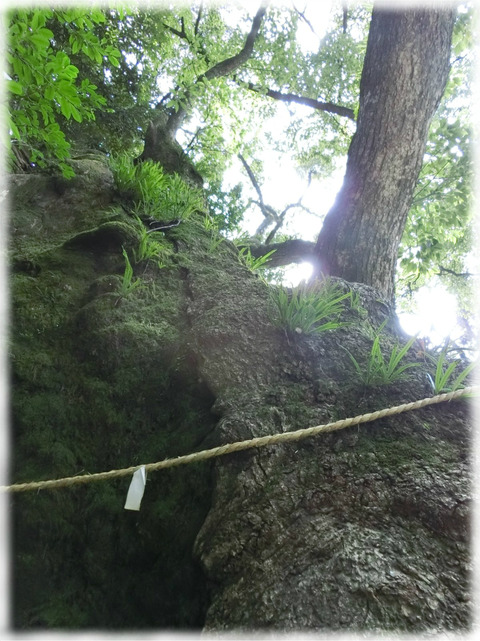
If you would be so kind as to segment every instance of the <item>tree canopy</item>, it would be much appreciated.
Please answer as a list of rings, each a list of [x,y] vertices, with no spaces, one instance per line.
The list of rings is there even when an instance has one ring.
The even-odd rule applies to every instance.
[[[172,137],[178,140],[204,180],[211,215],[219,220],[219,227],[238,235],[242,219],[253,210],[261,215],[257,241],[267,245],[283,239],[279,235],[288,219],[295,228],[295,216],[306,206],[294,199],[278,212],[262,199],[263,178],[276,170],[262,163],[263,149],[289,155],[307,184],[329,176],[343,164],[356,126],[360,83],[371,16],[371,6],[334,5],[324,24],[318,24],[313,4],[275,6],[262,1],[256,11],[232,4],[214,5],[196,1],[189,6],[170,5],[157,9],[26,9],[10,11],[7,50],[10,130],[14,162],[25,170],[45,170],[58,165],[66,177],[73,175],[67,159],[76,148],[96,148],[112,154],[140,155],[150,122],[164,113]],[[468,256],[471,250],[472,222],[470,199],[472,167],[470,148],[469,97],[472,60],[471,28],[472,9],[462,4],[457,10],[448,83],[439,108],[432,123],[424,161],[399,250],[396,285],[397,301],[407,303],[410,294],[437,275],[457,294],[466,320],[472,313]],[[245,178],[232,188],[222,186],[223,175],[235,162]],[[309,241],[314,241],[325,213],[318,204]]]

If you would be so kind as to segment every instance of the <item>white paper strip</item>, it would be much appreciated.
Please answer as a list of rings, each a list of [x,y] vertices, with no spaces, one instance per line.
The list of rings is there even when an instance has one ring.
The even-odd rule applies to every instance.
[[[128,491],[124,509],[139,511],[145,488],[146,482],[146,475],[145,466],[142,466],[141,468],[134,472]]]

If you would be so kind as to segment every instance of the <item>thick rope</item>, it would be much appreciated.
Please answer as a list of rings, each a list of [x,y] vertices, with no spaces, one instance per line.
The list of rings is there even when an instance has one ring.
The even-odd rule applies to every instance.
[[[343,419],[335,422],[288,432],[280,433],[227,444],[214,448],[145,465],[138,465],[106,472],[69,477],[59,479],[17,484],[6,486],[0,486],[0,491],[19,492],[63,487],[126,476],[130,475],[142,467],[148,472],[196,462],[237,452],[252,448],[299,440],[322,433],[338,430],[354,425],[372,421],[389,416],[398,414],[466,396],[480,391],[480,386],[473,386],[409,403],[350,418]]]

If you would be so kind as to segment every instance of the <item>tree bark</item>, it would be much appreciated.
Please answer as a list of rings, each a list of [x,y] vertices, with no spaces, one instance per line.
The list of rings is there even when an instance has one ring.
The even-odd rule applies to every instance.
[[[449,70],[449,55],[455,10],[448,8],[396,11],[374,9],[372,17],[360,88],[360,100],[357,129],[350,146],[344,183],[332,208],[326,216],[315,250],[319,260],[319,270],[324,273],[375,286],[391,300],[394,295],[394,275],[398,249],[413,196],[413,192],[421,167],[430,122],[443,93]]]
[[[469,463],[471,423],[466,405],[460,400],[294,443],[240,453],[216,460],[214,480],[206,463],[150,475],[140,514],[122,509],[129,483],[124,480],[18,495],[13,500],[13,622],[17,629],[181,629],[232,630],[245,629],[435,632],[469,629],[471,616],[470,593]],[[12,482],[68,476],[146,463],[225,443],[317,425],[428,396],[424,364],[414,368],[410,379],[372,389],[364,385],[353,367],[349,352],[365,364],[372,346],[372,332],[381,332],[381,348],[387,356],[402,339],[389,306],[376,288],[361,284],[352,285],[358,307],[346,307],[342,327],[309,335],[280,327],[270,297],[275,291],[239,262],[237,249],[226,240],[212,248],[212,234],[194,217],[164,232],[173,254],[166,269],[151,260],[133,266],[141,285],[126,291],[122,247],[133,257],[141,239],[137,223],[118,206],[112,211],[115,184],[107,167],[97,160],[77,160],[76,176],[60,194],[46,175],[17,176],[12,182],[12,406]],[[377,199],[391,187],[377,181]],[[337,285],[346,290],[351,286],[338,278]],[[408,360],[420,359],[411,349]]]
[[[470,621],[469,455],[471,427],[465,402],[457,401],[292,443],[224,456],[213,465],[207,462],[150,474],[140,513],[123,510],[129,478],[13,496],[13,626],[23,630],[133,629],[222,630],[393,630],[413,633],[467,629]],[[280,328],[270,296],[276,292],[238,261],[238,250],[225,239],[212,248],[212,233],[193,217],[163,232],[173,252],[166,269],[151,260],[132,265],[140,285],[126,292],[123,247],[133,259],[140,243],[138,224],[117,206],[112,212],[115,184],[107,166],[98,159],[73,161],[77,176],[59,193],[49,176],[21,175],[12,180],[12,438],[12,483],[62,477],[139,465],[243,439],[301,429],[427,397],[425,366],[412,369],[412,379],[367,389],[355,372],[348,351],[363,365],[371,351],[372,333],[385,325],[379,341],[386,356],[401,339],[390,309],[377,290],[360,283],[352,286],[361,311],[346,306],[343,327],[310,335]],[[338,279],[342,291],[351,286]]]
[[[273,268],[288,265],[294,263],[299,263],[307,261],[312,261],[315,259],[314,248],[315,246],[313,242],[307,241],[300,239],[291,239],[278,243],[262,244],[255,246],[249,246],[251,253],[254,258],[259,258],[274,250],[275,253],[269,258],[267,266]]]
[[[180,144],[170,134],[166,125],[168,118],[167,114],[161,109],[157,109],[155,119],[150,121],[145,136],[144,148],[142,154],[138,157],[137,161],[144,161],[149,160],[159,163],[166,173],[172,174],[176,173],[196,187],[203,188],[203,178],[195,168],[192,162],[183,150]]]

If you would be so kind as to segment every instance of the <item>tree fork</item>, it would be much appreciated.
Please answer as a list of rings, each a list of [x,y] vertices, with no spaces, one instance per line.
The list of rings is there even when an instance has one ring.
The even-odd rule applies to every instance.
[[[146,132],[144,149],[138,160],[152,160],[161,164],[168,173],[178,173],[189,179],[195,186],[203,187],[203,179],[183,152],[180,146],[176,141],[176,133],[183,123],[190,111],[190,91],[186,89],[180,106],[177,111],[168,115],[163,106],[164,99],[157,105],[156,116],[149,124]],[[248,60],[252,54],[255,41],[257,37],[270,0],[263,0],[252,22],[251,30],[247,36],[243,48],[237,54],[216,64],[195,80],[194,85],[196,85],[204,80],[208,81],[228,74],[234,71]],[[180,38],[187,39],[183,21],[182,28],[178,30],[168,25],[163,25]],[[197,18],[196,29],[199,25],[200,12]]]
[[[430,122],[442,96],[449,72],[449,57],[455,13],[453,8],[395,10],[373,10],[360,88],[360,99],[357,130],[351,142],[343,185],[332,208],[327,215],[315,248],[320,272],[374,286],[390,299],[394,297],[394,276],[398,250],[423,158]]]

